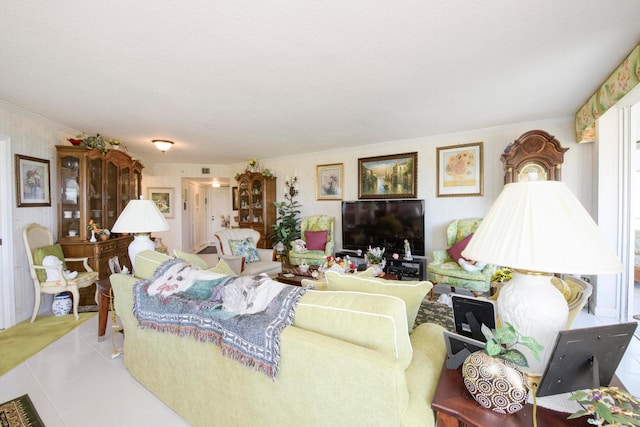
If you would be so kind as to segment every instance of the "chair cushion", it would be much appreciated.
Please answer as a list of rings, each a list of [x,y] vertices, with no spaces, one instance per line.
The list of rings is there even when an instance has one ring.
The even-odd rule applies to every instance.
[[[409,281],[387,280],[379,278],[349,274],[343,274],[332,271],[328,271],[324,274],[327,280],[327,289],[338,291],[352,291],[366,293],[379,294],[393,296],[401,299],[404,303],[408,330],[412,328],[415,322],[420,305],[428,292],[432,289],[433,285],[428,281]]]
[[[297,306],[293,326],[308,330],[382,352],[400,361],[405,369],[411,363],[413,353],[405,320],[404,305],[400,299],[385,295],[340,291],[317,291],[309,290],[301,298]]]
[[[197,255],[189,253],[176,249],[173,254],[178,258],[184,260],[190,264],[195,265],[199,267],[204,270],[208,270],[209,266],[205,260]]]
[[[472,261],[462,256],[462,252],[466,247],[473,236],[473,232],[448,249],[447,251],[453,260],[457,262],[461,257],[468,261]]]
[[[252,237],[239,240],[228,240],[233,256],[240,256],[244,257],[246,263],[251,263],[261,261],[257,251],[256,245]]]
[[[305,231],[305,236],[306,246],[307,250],[320,250],[324,251],[327,242],[327,238],[328,230],[322,230],[320,231]]]
[[[43,259],[47,256],[52,255],[63,261],[63,268],[66,269],[66,264],[64,260],[64,254],[62,248],[60,244],[57,243],[52,245],[38,248],[35,249],[33,255],[35,265],[42,265]],[[36,271],[38,279],[42,282],[46,281],[47,277],[46,270],[40,270],[40,269]]]

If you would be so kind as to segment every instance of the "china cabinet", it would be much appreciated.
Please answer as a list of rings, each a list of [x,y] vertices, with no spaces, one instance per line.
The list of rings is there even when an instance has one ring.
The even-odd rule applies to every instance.
[[[88,229],[89,220],[93,219],[100,229],[111,229],[119,215],[130,199],[139,197],[141,193],[142,164],[120,150],[111,150],[104,154],[98,150],[84,147],[68,146],[56,146],[57,153],[58,217],[58,241],[62,246],[66,257],[88,257],[90,266],[99,273],[100,280],[110,276],[109,259],[117,256],[121,265],[126,265],[131,271],[131,265],[127,252],[128,246],[134,237],[127,235],[111,235],[109,239],[91,242],[91,233]],[[94,286],[81,290],[80,305],[94,305]]]
[[[504,184],[520,181],[530,173],[535,172],[540,180],[561,180],[561,168],[564,158],[564,154],[568,149],[561,146],[560,142],[553,136],[542,130],[533,130],[525,133],[512,143],[508,145],[501,157],[504,167]]]
[[[273,226],[276,221],[276,210],[274,203],[276,200],[276,177],[266,177],[258,172],[247,172],[238,176],[237,180],[238,190],[238,199],[237,203],[239,214],[239,224],[240,228],[252,228],[260,233],[260,240],[256,246],[268,249],[272,248],[272,242],[267,237],[273,230]]]

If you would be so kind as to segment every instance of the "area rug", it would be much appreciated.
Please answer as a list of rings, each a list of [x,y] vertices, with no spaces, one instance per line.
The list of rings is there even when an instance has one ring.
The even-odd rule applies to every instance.
[[[79,313],[80,318],[77,322],[72,314],[63,316],[38,316],[33,324],[29,319],[5,330],[0,332],[0,375],[2,375],[26,360],[50,344],[54,342],[90,318],[96,315],[96,313]]]
[[[27,394],[11,400],[0,405],[0,426],[5,427],[45,427],[33,404],[28,395]]]
[[[205,248],[198,252],[198,254],[216,254],[217,252],[217,250],[215,246],[209,246]]]
[[[427,295],[420,305],[414,326],[415,327],[423,323],[435,323],[440,325],[451,332],[455,332],[455,328],[453,320],[453,309],[447,305],[439,303],[436,298],[429,300],[429,295]]]

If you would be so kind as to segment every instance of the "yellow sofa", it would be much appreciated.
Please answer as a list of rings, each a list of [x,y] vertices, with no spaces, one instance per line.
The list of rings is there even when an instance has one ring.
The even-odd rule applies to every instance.
[[[124,353],[125,365],[134,377],[190,424],[196,426],[248,426],[434,426],[435,420],[430,405],[446,354],[441,326],[427,323],[419,325],[412,333],[408,332],[406,307],[403,299],[387,295],[340,291],[306,291],[297,306],[294,324],[282,331],[279,371],[274,380],[221,354],[220,347],[191,338],[139,328],[132,311],[133,304],[132,287],[140,279],[115,273],[111,278],[115,299],[115,307],[125,330]],[[149,251],[141,253],[136,260],[137,274],[142,278],[149,278],[164,258]]]

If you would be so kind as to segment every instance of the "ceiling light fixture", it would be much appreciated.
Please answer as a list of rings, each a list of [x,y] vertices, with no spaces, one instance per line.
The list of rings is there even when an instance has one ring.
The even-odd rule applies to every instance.
[[[156,139],[152,140],[152,142],[156,147],[158,149],[163,153],[170,149],[173,146],[174,142],[167,140]]]

